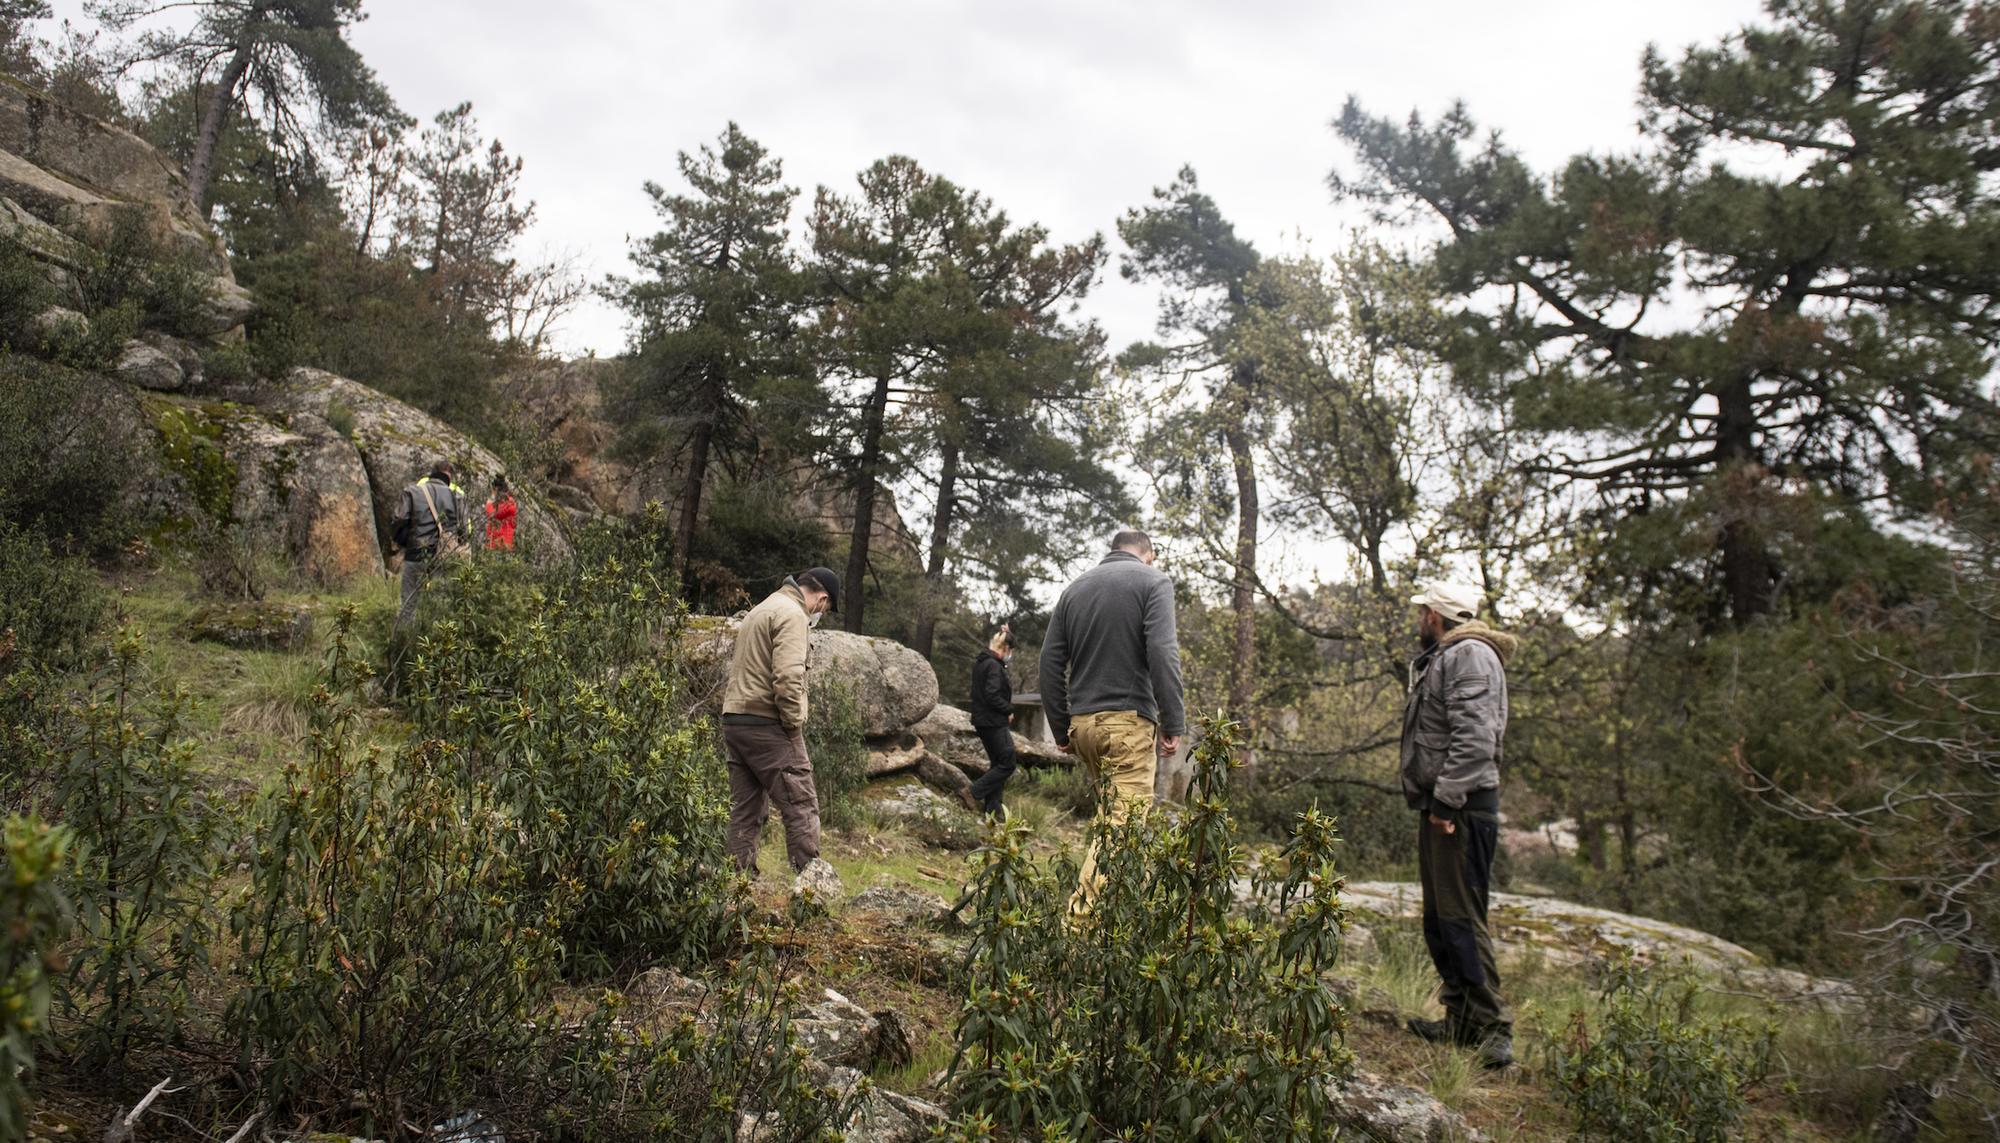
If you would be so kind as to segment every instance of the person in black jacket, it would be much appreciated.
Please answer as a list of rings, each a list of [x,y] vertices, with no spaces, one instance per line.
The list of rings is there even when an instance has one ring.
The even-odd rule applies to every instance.
[[[970,794],[974,811],[992,815],[1003,815],[1002,789],[1018,766],[1010,725],[1010,717],[1013,709],[1011,684],[1006,667],[1014,652],[1010,628],[1004,625],[993,635],[988,648],[977,656],[972,667],[971,723],[980,738],[989,759],[989,770],[972,784]]]

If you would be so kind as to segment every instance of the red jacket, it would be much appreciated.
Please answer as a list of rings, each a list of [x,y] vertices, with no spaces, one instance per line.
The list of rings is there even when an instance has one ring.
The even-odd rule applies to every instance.
[[[515,545],[515,532],[518,507],[514,497],[509,495],[487,502],[484,507],[487,519],[486,546],[490,549],[512,550]]]

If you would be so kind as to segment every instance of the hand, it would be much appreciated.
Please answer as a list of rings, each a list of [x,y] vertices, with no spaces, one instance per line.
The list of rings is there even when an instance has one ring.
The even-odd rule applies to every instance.
[[[1183,740],[1181,735],[1162,736],[1158,742],[1159,753],[1163,757],[1171,757],[1179,751]]]
[[[1442,817],[1432,812],[1429,816],[1430,823],[1441,828],[1447,836],[1452,835],[1456,833],[1456,824],[1454,820]]]

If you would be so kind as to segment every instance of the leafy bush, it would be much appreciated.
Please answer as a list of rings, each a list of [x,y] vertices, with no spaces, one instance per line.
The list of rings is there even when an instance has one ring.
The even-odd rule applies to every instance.
[[[851,687],[838,678],[814,676],[809,681],[809,716],[804,736],[813,768],[822,824],[834,828],[848,828],[861,822],[861,791],[867,784],[864,724]]]
[[[43,268],[26,250],[10,241],[0,239],[0,350],[29,347],[31,322],[51,303],[50,293]]]
[[[61,982],[62,1012],[83,1030],[71,1047],[95,1062],[109,1061],[140,1043],[163,1042],[177,1034],[193,989],[206,969],[220,818],[192,767],[194,744],[182,731],[192,700],[178,686],[147,696],[141,676],[145,645],[135,628],[119,631],[108,660],[77,693],[52,687],[14,730],[10,744],[30,801],[58,816],[74,840],[74,853],[64,883],[85,939]]]
[[[577,561],[544,572],[519,559],[470,559],[434,581],[425,594],[403,694],[420,736],[451,742],[450,763],[464,784],[488,786],[536,860],[524,872],[526,892],[552,903],[574,894],[573,914],[566,919],[572,972],[597,972],[628,963],[676,961],[705,957],[733,926],[737,905],[721,889],[730,864],[722,847],[728,800],[711,736],[690,720],[673,649],[686,615],[649,551],[618,531],[603,529],[580,538]]]
[[[52,553],[45,539],[0,518],[0,672],[28,661],[63,667],[81,655],[105,612],[105,597],[87,564]]]
[[[68,929],[70,910],[58,887],[65,866],[70,839],[66,831],[31,817],[9,816],[0,827],[0,934],[7,938],[0,941],[0,1138],[26,1138],[28,1099],[25,1078],[33,1072],[35,1044],[45,1037],[54,990],[52,978],[63,970],[59,947]]]
[[[368,671],[351,653],[348,616],[335,631],[304,757],[266,801],[258,824],[250,891],[231,916],[245,978],[227,1014],[240,1062],[270,1106],[288,1114],[331,1115],[377,1135],[409,1122],[431,1123],[467,1106],[533,1136],[558,1139],[727,1138],[739,1110],[776,1110],[790,1139],[813,1139],[845,1114],[838,1100],[807,1077],[785,1021],[788,1001],[770,957],[747,956],[707,1024],[693,1019],[633,1025],[616,993],[574,994],[564,988],[565,971],[589,960],[609,894],[635,909],[660,906],[667,920],[714,929],[676,904],[692,898],[722,905],[727,882],[702,868],[655,863],[649,850],[675,848],[634,816],[630,834],[606,840],[574,800],[530,799],[523,784],[479,775],[482,714],[465,708],[456,742],[420,735],[392,753],[370,742],[358,715]],[[531,768],[564,795],[588,785],[616,816],[632,809],[628,786],[659,797],[650,773],[598,772],[586,756],[534,750],[582,731],[575,717],[591,706],[605,722],[685,737],[635,706],[615,707],[602,695],[569,710],[544,691],[486,699],[514,711],[508,735],[522,743],[508,762]],[[419,685],[443,688],[450,651],[418,672]],[[632,870],[703,884],[655,884],[648,899],[635,888]],[[553,698],[547,715],[525,703]]]
[[[136,476],[129,454],[133,411],[129,397],[111,383],[13,354],[0,353],[0,519],[43,537],[53,549],[66,554],[111,552],[130,537],[127,508]]]
[[[1076,872],[1068,861],[1046,865],[1030,860],[1025,826],[995,826],[977,883],[970,994],[960,1015],[955,1073],[959,1130],[970,1136],[994,1124],[1015,1135],[1073,1139],[1144,1138],[1323,1139],[1335,1131],[1333,1081],[1349,1067],[1352,1055],[1343,1047],[1345,1016],[1322,977],[1337,953],[1342,917],[1332,859],[1336,838],[1330,819],[1310,810],[1300,816],[1280,863],[1255,870],[1247,910],[1240,913],[1236,887],[1251,865],[1228,811],[1227,778],[1234,765],[1229,725],[1211,721],[1198,753],[1190,801],[1180,816],[1143,815],[1119,830],[1097,827],[1104,886],[1090,913],[1071,918],[1066,907]]]
[[[1604,1008],[1594,1028],[1587,1013],[1576,1013],[1566,1034],[1552,1042],[1548,1070],[1556,1092],[1575,1118],[1579,1134],[1585,1138],[1649,1143],[1725,1141],[1745,1109],[1745,1094],[1768,1075],[1776,1033],[1774,1025],[1755,1026],[1736,1018],[1705,1020],[1694,1011],[1699,984],[1686,974],[1644,972],[1628,957],[1612,968],[1603,996]]]

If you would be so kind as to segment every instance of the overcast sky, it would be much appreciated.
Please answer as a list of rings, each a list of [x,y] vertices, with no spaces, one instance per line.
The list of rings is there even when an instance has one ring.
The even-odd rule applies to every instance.
[[[1324,177],[1342,154],[1327,125],[1350,92],[1381,113],[1437,112],[1459,98],[1543,167],[1581,149],[1612,149],[1633,138],[1638,57],[1649,42],[1677,50],[1735,28],[1759,13],[1754,0],[1406,0],[1402,3],[1288,0],[1198,3],[1181,0],[1016,0],[1010,3],[728,0],[699,3],[608,0],[372,0],[356,41],[402,107],[420,119],[470,98],[485,130],[526,159],[525,192],[537,202],[538,224],[523,253],[574,251],[595,278],[624,269],[627,238],[654,228],[642,181],[675,181],[675,153],[713,138],[732,117],[779,158],[804,202],[819,183],[850,190],[855,171],[895,152],[990,196],[1016,219],[1038,221],[1064,242],[1111,230],[1116,218],[1189,162],[1228,216],[1263,249],[1286,250],[1302,235],[1325,248],[1356,218],[1330,202]],[[1111,273],[1089,306],[1119,346],[1151,331],[1152,300]],[[599,302],[569,322],[567,348],[613,354],[625,341],[621,316]]]

